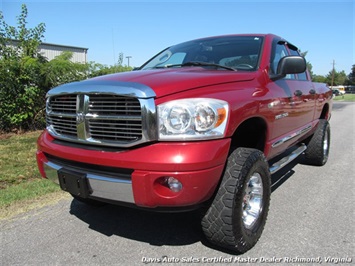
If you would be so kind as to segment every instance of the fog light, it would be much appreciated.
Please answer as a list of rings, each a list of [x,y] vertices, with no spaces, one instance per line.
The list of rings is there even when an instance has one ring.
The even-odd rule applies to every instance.
[[[182,189],[182,185],[181,182],[173,177],[166,177],[165,180],[165,182],[169,189],[174,192],[178,192]]]

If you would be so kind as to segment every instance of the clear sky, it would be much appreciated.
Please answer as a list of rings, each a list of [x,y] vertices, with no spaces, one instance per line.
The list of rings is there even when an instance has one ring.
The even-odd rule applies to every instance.
[[[350,73],[352,65],[355,64],[354,56],[355,52],[354,19],[355,7],[354,0],[340,1],[292,0],[258,1],[254,0],[246,1],[239,0],[229,1],[158,1],[85,1],[79,0],[75,1],[7,0],[2,0],[0,6],[5,20],[9,25],[16,26],[16,17],[21,13],[21,4],[26,3],[28,10],[28,27],[33,27],[42,22],[46,24],[46,29],[44,42],[89,48],[88,53],[88,60],[107,65],[114,65],[121,51],[124,55],[124,64],[128,63],[126,56],[130,56],[130,66],[139,66],[160,51],[168,46],[196,38],[235,33],[273,33],[282,37],[299,47],[303,51],[309,51],[306,58],[313,66],[313,73],[325,76],[332,68],[333,59],[337,71],[345,70],[346,75]]]

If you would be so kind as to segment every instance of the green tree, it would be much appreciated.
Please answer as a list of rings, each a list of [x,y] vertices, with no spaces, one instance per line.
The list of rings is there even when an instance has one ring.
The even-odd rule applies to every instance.
[[[117,64],[113,66],[109,66],[93,62],[90,62],[89,65],[89,77],[95,77],[110,74],[121,72],[133,71],[131,70],[134,68],[127,66],[123,66],[123,61],[124,55],[122,52],[119,54],[119,58]]]
[[[25,130],[44,126],[45,95],[50,88],[57,86],[61,84],[107,74],[132,70],[132,68],[122,65],[123,61],[123,53],[120,53],[118,64],[113,66],[106,66],[92,62],[88,64],[75,63],[71,61],[72,53],[68,52],[64,52],[49,62],[44,57],[39,54],[38,49],[45,32],[45,24],[41,23],[33,28],[27,28],[27,21],[28,11],[26,5],[21,5],[21,14],[17,17],[17,27],[8,25],[5,21],[2,13],[0,10],[0,111],[0,132],[3,131]]]
[[[1,84],[0,91],[0,130],[3,131],[14,129],[20,130],[30,128],[34,119],[36,118],[41,109],[44,93],[38,85],[42,78],[41,66],[46,61],[38,53],[38,47],[45,31],[45,25],[42,23],[34,28],[26,28],[28,11],[26,5],[22,4],[21,13],[17,20],[17,27],[9,26],[4,20],[2,12],[0,11],[0,83]]]
[[[118,63],[118,65],[122,66],[123,64],[124,55],[121,51],[119,54]]]
[[[38,47],[40,44],[45,32],[45,24],[43,23],[38,24],[35,28],[26,28],[27,22],[28,11],[25,4],[22,4],[21,9],[21,13],[17,19],[17,27],[11,26],[6,23],[3,14],[0,10],[0,46],[1,56],[6,58],[11,57],[18,56],[20,57],[25,56],[34,57],[38,57]]]
[[[314,82],[327,83],[326,77],[321,75],[313,75],[312,80]]]
[[[61,84],[75,81],[79,81],[87,78],[87,74],[89,69],[89,64],[75,63],[71,61],[73,54],[72,52],[67,51],[63,52],[58,56],[44,65],[43,70],[43,76],[45,76],[43,87],[48,88],[48,89],[57,86]]]
[[[326,76],[326,83],[331,86],[332,84],[332,78],[333,80],[333,86],[342,85],[346,84],[347,79],[347,75],[346,75],[345,71],[341,71],[339,72],[334,69],[334,80],[333,77],[333,70],[330,71]]]
[[[355,85],[355,65],[352,65],[352,68],[350,74],[349,73],[348,78],[347,85]]]
[[[310,74],[312,80],[313,80],[315,75],[314,74],[312,68],[313,68],[312,64],[308,61],[306,59],[307,68]],[[300,50],[300,55],[305,58],[306,58],[306,56],[308,52],[309,51],[301,52]]]

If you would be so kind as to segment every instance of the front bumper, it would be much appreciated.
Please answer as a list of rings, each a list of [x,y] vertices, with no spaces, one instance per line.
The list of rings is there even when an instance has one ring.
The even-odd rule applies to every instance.
[[[90,197],[93,197],[129,203],[134,203],[134,200],[132,192],[132,184],[131,180],[117,176],[113,177],[109,177],[102,174],[92,173],[85,171],[75,169],[76,172],[85,174],[91,191]],[[58,184],[59,186],[58,171],[64,168],[70,170],[74,170],[69,166],[64,164],[60,164],[52,162],[48,160],[44,157],[43,153],[39,152],[37,154],[37,158],[39,162],[43,167],[43,171],[45,175],[45,177]]]
[[[151,208],[158,207],[182,207],[200,204],[210,198],[215,190],[222,174],[229,150],[230,140],[226,139],[197,142],[170,143],[157,143],[135,149],[119,151],[89,150],[81,148],[68,146],[58,143],[45,131],[38,139],[37,161],[41,175],[58,183],[58,170],[63,169],[70,170],[80,173],[85,174],[90,188],[89,198],[93,198],[134,204],[138,206]],[[159,181],[166,177],[173,177],[181,182],[183,188],[178,192],[173,192]]]

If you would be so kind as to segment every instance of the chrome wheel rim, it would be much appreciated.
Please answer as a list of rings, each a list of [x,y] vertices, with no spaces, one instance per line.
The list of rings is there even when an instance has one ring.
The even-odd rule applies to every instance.
[[[243,194],[243,206],[242,204],[243,212],[242,219],[245,227],[248,229],[252,228],[258,219],[262,211],[263,201],[263,187],[261,175],[258,173],[253,173],[248,180],[246,184],[246,187]]]
[[[328,133],[329,132],[325,131],[323,143],[323,153],[324,157],[327,157],[328,155],[329,142],[328,141]]]

